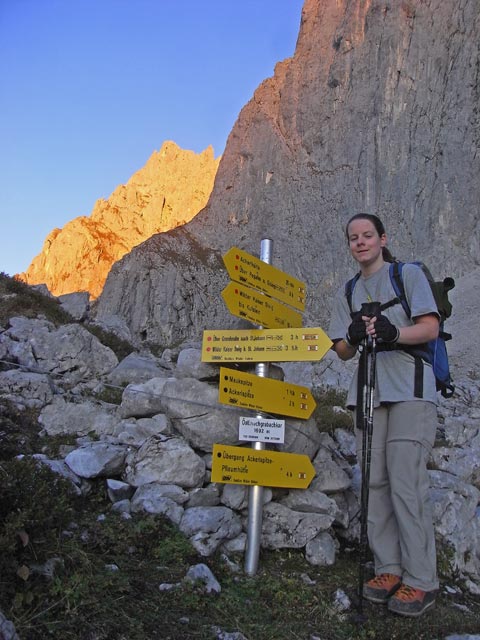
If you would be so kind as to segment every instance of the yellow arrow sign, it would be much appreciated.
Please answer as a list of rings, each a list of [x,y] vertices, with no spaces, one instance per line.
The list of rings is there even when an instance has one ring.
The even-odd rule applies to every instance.
[[[320,361],[332,345],[330,338],[319,328],[288,328],[286,329],[243,330],[207,330],[203,331],[202,356],[202,362],[272,362],[303,361]]]
[[[308,456],[301,454],[288,453],[266,450],[256,450],[251,448],[214,444],[213,449],[211,482],[214,482],[289,488],[307,488],[314,477],[316,472]]]
[[[240,284],[231,282],[227,286],[222,292],[222,296],[229,310],[232,314],[250,321],[256,324],[270,328],[302,327],[302,317],[300,313],[280,303],[268,296]]]
[[[301,311],[305,309],[305,302],[306,288],[305,283],[293,277],[240,249],[233,247],[222,257],[229,275],[234,281],[253,287]]]
[[[276,414],[308,419],[315,408],[316,404],[308,388],[268,378],[263,378],[256,375],[221,367],[220,371],[219,394],[219,403],[247,408],[253,410]]]

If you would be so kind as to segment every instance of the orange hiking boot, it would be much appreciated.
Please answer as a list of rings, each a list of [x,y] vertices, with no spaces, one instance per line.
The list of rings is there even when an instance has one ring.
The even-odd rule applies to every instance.
[[[423,614],[425,610],[434,605],[435,599],[435,591],[425,591],[414,588],[408,585],[403,584],[388,602],[388,610],[404,616],[411,617],[417,617]]]
[[[401,577],[390,573],[383,573],[374,577],[363,585],[363,595],[365,599],[375,603],[386,603],[388,600],[399,588],[401,584]]]

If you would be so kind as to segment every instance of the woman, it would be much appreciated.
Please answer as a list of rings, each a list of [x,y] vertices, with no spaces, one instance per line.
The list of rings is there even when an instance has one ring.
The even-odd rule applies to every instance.
[[[437,337],[439,328],[437,308],[430,286],[420,267],[411,263],[404,266],[403,277],[406,295],[411,311],[411,320],[405,313],[401,304],[393,304],[372,318],[359,312],[366,302],[391,303],[396,296],[389,275],[389,262],[395,261],[386,247],[387,238],[383,224],[377,216],[361,213],[352,217],[345,228],[351,255],[359,266],[360,274],[351,294],[351,311],[344,286],[338,293],[335,299],[329,334],[334,344],[333,348],[342,360],[352,359],[362,345],[373,339],[376,346],[376,372],[369,491],[368,524],[368,540],[374,557],[375,577],[363,585],[363,597],[375,603],[388,603],[389,610],[405,616],[419,616],[434,603],[438,587],[434,530],[428,502],[429,481],[426,462],[434,442],[436,429],[436,386],[432,367],[425,362],[419,373],[418,359],[407,353],[409,347],[423,344]],[[347,406],[352,409],[357,405],[357,372],[348,393]],[[362,426],[356,422],[357,454],[361,456]]]

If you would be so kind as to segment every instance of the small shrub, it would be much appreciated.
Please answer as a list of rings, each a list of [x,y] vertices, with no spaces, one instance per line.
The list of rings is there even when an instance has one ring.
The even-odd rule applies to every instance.
[[[36,460],[28,458],[18,458],[8,461],[3,461],[0,465],[0,553],[4,551],[15,552],[15,546],[14,541],[19,531],[26,531],[31,543],[38,539],[44,539],[47,531],[52,528],[59,529],[67,524],[72,516],[72,501],[74,497],[71,484],[59,475],[52,472],[49,467]]]
[[[51,298],[21,281],[9,276],[4,273],[0,273],[0,292],[3,296],[0,312],[0,324],[7,325],[11,317],[16,316],[23,316],[29,318],[34,318],[42,316],[53,323],[57,326],[64,324],[75,322],[74,318],[62,308],[59,302],[55,298]]]
[[[0,405],[0,436],[1,440],[0,455],[0,461],[12,459],[20,453],[27,455],[38,453],[41,449],[42,441],[39,435],[40,427],[38,423],[38,409],[31,408],[20,411],[15,404],[3,398]]]
[[[345,408],[347,392],[328,389],[316,388],[311,391],[317,405],[313,415],[314,418],[320,431],[332,433],[335,429],[340,428],[351,430],[353,429],[353,420],[350,412],[336,411],[333,407],[338,407]]]
[[[46,466],[37,461],[26,458],[0,462],[0,574],[2,578],[0,585],[0,602],[12,602],[13,606],[32,606],[35,599],[31,577],[31,565],[42,565],[58,551],[58,541],[62,530],[72,519],[74,495],[69,482],[54,473]]]

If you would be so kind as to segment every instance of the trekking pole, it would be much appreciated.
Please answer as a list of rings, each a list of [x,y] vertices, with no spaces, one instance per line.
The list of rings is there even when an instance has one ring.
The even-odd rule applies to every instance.
[[[362,446],[361,493],[360,526],[360,555],[358,583],[358,609],[359,621],[363,621],[363,586],[365,578],[365,570],[367,558],[368,542],[368,512],[370,479],[371,451],[373,428],[374,397],[376,368],[376,341],[373,337],[364,340],[362,361],[359,366],[363,366],[363,421]],[[369,303],[362,305],[362,314],[371,317],[379,313],[379,303]],[[361,401],[357,397],[357,402]]]

